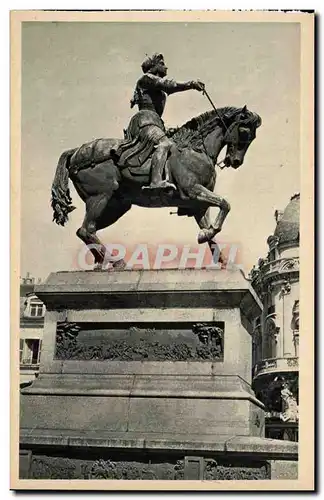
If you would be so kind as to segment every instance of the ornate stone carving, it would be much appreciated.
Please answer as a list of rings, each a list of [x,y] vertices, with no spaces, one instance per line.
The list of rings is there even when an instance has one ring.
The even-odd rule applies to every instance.
[[[299,259],[295,258],[293,259],[288,259],[283,262],[280,267],[279,272],[287,271],[298,270],[299,268]]]
[[[283,383],[281,391],[281,396],[283,404],[283,409],[280,416],[281,420],[285,422],[289,421],[290,422],[298,422],[298,409],[297,400],[291,391],[288,383]]]
[[[290,367],[298,367],[299,365],[299,361],[297,357],[295,358],[287,358],[287,366]]]
[[[289,282],[286,279],[283,284],[281,288],[280,295],[280,297],[283,297],[289,294],[291,290],[291,286]]]
[[[269,245],[270,250],[274,249],[278,244],[279,242],[279,238],[277,236],[271,235],[270,235],[267,240],[268,245]]]
[[[205,345],[213,346],[218,347],[222,349],[224,333],[221,328],[203,323],[198,323],[193,325],[192,330],[198,337],[201,343]]]
[[[73,480],[77,479],[96,480],[100,479],[105,480],[109,479],[140,480],[184,480],[184,459],[180,459],[175,462],[165,460],[150,462],[138,460],[119,460],[107,459],[89,460],[51,456],[39,455],[33,457],[30,474],[30,479],[66,479]],[[219,462],[210,458],[203,459],[203,474],[205,480],[231,480],[236,479],[259,480],[270,478],[270,470],[265,462],[240,465],[241,464]]]
[[[204,476],[204,480],[259,480],[270,479],[270,469],[265,463],[261,463],[256,465],[254,464],[250,466],[239,466],[232,464],[225,465],[223,464],[218,464],[216,460],[210,459],[205,460]]]
[[[254,265],[251,270],[249,274],[249,279],[254,280],[258,277],[260,273],[258,267]]]
[[[280,419],[285,422],[298,422],[298,405],[297,401],[298,385],[298,376],[286,377],[280,375],[275,377],[273,381],[265,387],[262,388],[259,392],[259,396],[260,398],[266,406],[268,411],[268,417],[275,417]]]
[[[56,359],[66,360],[70,359],[89,360],[119,360],[130,361],[153,360],[175,360],[179,361],[192,360],[219,360],[223,359],[224,351],[223,347],[224,343],[224,333],[222,329],[213,325],[198,323],[192,326],[192,332],[198,337],[200,344],[196,345],[178,341],[161,342],[155,338],[156,331],[148,329],[146,332],[133,328],[134,334],[138,336],[137,342],[131,343],[124,339],[120,339],[112,340],[111,337],[101,341],[100,345],[89,342],[85,343],[79,341],[78,336],[81,330],[80,326],[75,323],[63,322],[57,324]]]
[[[37,456],[39,457],[33,457],[31,466],[30,479],[78,479],[78,472],[76,468],[76,461],[72,459],[61,457]]]
[[[56,347],[55,356],[59,359],[69,359],[69,356],[74,352],[77,347],[77,338],[80,331],[80,326],[73,322],[68,322],[57,322],[56,339]]]
[[[182,480],[184,476],[184,460],[179,460],[175,463],[164,461],[151,463],[139,461],[116,461],[109,459],[101,459],[93,461],[72,459],[61,457],[43,456],[33,457],[31,469],[31,479],[79,479],[96,480],[101,479],[148,480],[154,480],[158,479],[165,480]]]
[[[282,210],[277,210],[279,209],[275,210],[275,218],[277,224],[281,219],[284,213],[284,211]]]

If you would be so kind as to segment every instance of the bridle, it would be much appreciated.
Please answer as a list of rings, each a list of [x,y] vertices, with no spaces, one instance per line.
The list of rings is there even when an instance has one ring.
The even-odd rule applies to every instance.
[[[234,127],[239,126],[239,122],[235,123],[235,122],[229,127],[228,128],[226,124],[222,117],[219,113],[213,102],[207,92],[205,88],[203,91],[203,95],[205,95],[209,101],[215,112],[217,116],[221,122],[225,130],[224,138],[229,135],[229,131],[230,133]],[[224,165],[224,160],[220,160],[220,161],[215,164],[215,165],[220,167],[222,169],[226,167],[225,163]],[[209,156],[208,155],[202,134],[201,135],[202,141],[205,152],[207,156]]]

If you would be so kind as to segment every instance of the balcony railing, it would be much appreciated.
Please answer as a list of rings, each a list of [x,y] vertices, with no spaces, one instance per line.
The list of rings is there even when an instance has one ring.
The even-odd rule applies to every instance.
[[[299,271],[299,257],[294,257],[290,258],[286,257],[287,258],[283,258],[271,261],[267,261],[265,260],[263,264],[258,267],[253,269],[250,274],[250,278],[253,280],[262,275],[262,276],[273,273],[277,273],[295,271]]]
[[[256,364],[253,370],[253,377],[254,377],[273,372],[288,371],[298,371],[299,361],[298,357],[287,357],[285,358],[273,358],[265,359],[260,362]]]

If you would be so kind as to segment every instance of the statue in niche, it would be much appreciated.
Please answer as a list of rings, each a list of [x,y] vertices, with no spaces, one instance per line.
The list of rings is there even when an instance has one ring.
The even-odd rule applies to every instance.
[[[282,397],[283,410],[280,415],[281,420],[285,422],[289,421],[290,422],[298,422],[298,407],[297,400],[290,389],[288,382],[284,382],[281,389],[281,399]]]

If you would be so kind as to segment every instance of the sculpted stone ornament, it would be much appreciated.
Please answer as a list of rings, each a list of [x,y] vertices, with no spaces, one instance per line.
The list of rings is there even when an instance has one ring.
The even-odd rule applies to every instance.
[[[83,341],[78,338],[83,329],[78,323],[65,321],[57,323],[55,359],[62,360],[98,360],[103,361],[112,360],[135,361],[156,361],[169,360],[179,361],[223,360],[224,352],[223,328],[202,324],[196,324],[192,326],[192,331],[188,330],[189,339],[176,342],[171,338],[162,341],[158,331],[149,328],[144,330],[133,327],[129,328],[130,338],[136,337],[136,342],[120,338],[116,335],[112,337],[108,335],[100,341],[100,345],[94,340]],[[199,343],[191,341],[190,337],[194,337],[198,336]],[[92,326],[95,331],[98,325],[94,322]]]
[[[203,344],[208,345],[221,346],[223,342],[224,334],[223,329],[215,326],[211,326],[203,323],[197,323],[192,328],[193,332],[197,335],[199,339]]]
[[[297,422],[299,418],[298,415],[298,407],[296,398],[291,391],[288,384],[284,382],[281,392],[281,396],[283,404],[283,410],[280,416],[281,420],[285,422],[289,421],[290,422]]]
[[[73,182],[75,189],[86,205],[86,214],[82,225],[76,234],[89,248],[99,269],[106,263],[111,262],[114,267],[122,267],[124,262],[116,262],[96,235],[97,231],[115,223],[134,205],[145,207],[178,207],[178,215],[194,217],[200,229],[198,243],[208,243],[211,248],[215,248],[214,236],[220,232],[230,208],[228,201],[223,197],[214,193],[216,178],[215,166],[221,150],[226,147],[224,166],[236,169],[243,164],[246,152],[256,136],[256,130],[261,124],[261,116],[244,108],[225,107],[206,112],[190,120],[181,127],[167,132],[161,118],[167,95],[192,89],[204,91],[204,84],[198,80],[181,83],[165,78],[167,70],[162,54],[156,54],[142,63],[143,74],[137,82],[131,106],[138,105],[138,111],[131,119],[123,139],[99,139],[63,152],[59,160],[51,190],[52,198],[53,220],[64,227],[73,208],[69,187],[69,179]],[[219,213],[214,221],[210,219],[209,207],[219,207]]]
[[[289,282],[286,279],[281,288],[280,293],[281,298],[285,296],[290,294],[291,290],[291,286]]]

